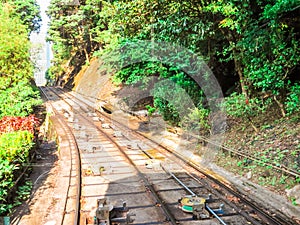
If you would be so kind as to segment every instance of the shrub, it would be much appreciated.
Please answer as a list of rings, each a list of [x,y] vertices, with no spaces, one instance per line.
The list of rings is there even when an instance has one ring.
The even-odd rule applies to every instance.
[[[13,205],[7,199],[10,195],[10,190],[14,187],[19,175],[23,168],[23,163],[28,161],[29,157],[28,157],[33,145],[33,134],[28,131],[17,131],[10,133],[5,133],[0,136],[0,215],[4,215],[10,212]]]
[[[208,132],[210,128],[210,126],[208,122],[209,110],[204,108],[196,108],[192,110],[190,108],[190,113],[182,120],[180,124],[182,128],[188,131],[201,131]]]
[[[232,95],[226,98],[224,104],[223,102],[223,107],[228,115],[234,117],[239,118],[243,118],[248,120],[255,131],[258,132],[258,128],[255,125],[252,120],[252,118],[265,111],[268,106],[268,102],[266,103],[265,103],[261,100],[257,98],[255,98],[247,99],[245,95],[243,94],[233,93]]]
[[[298,83],[297,83],[290,87],[290,92],[287,96],[285,103],[287,114],[289,115],[295,112],[299,112],[300,110],[300,84]]]
[[[34,133],[35,129],[39,123],[37,118],[33,115],[26,117],[11,116],[7,116],[3,117],[0,121],[0,134],[5,133],[7,133],[20,130],[26,130],[32,132],[30,133]]]

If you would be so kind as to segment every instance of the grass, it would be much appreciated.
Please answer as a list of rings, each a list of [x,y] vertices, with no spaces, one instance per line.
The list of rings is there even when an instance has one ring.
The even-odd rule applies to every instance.
[[[251,173],[251,177],[250,180],[280,194],[285,195],[285,190],[291,188],[300,183],[300,177],[296,178],[292,176],[287,175],[282,172],[272,168],[268,163],[274,164],[280,167],[282,165],[286,166],[289,168],[300,172],[300,116],[296,115],[285,118],[275,117],[271,115],[261,115],[261,118],[256,118],[256,124],[262,124],[260,127],[260,132],[255,133],[249,124],[245,123],[242,121],[233,121],[229,119],[229,124],[230,128],[226,134],[226,139],[224,145],[230,148],[238,150],[261,159],[261,162],[254,162],[250,160],[242,158],[220,151],[215,160],[216,164],[226,169],[227,170],[245,177]],[[291,199],[289,200],[295,205],[295,200]]]

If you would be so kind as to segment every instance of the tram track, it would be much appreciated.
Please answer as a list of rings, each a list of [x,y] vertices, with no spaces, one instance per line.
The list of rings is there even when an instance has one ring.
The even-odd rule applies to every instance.
[[[194,138],[200,141],[206,145],[209,144],[216,147],[221,150],[230,154],[246,159],[251,160],[258,163],[263,164],[283,173],[283,174],[297,178],[300,177],[300,172],[287,166],[283,164],[274,163],[270,162],[266,162],[257,157],[250,155],[245,152],[241,150],[236,150],[212,141],[205,137],[204,136],[196,135],[192,133],[188,133],[185,135],[190,138]],[[93,101],[99,101],[100,99],[93,97],[82,95],[83,97],[91,99],[92,97]],[[134,116],[139,116],[129,111],[125,112],[127,113]],[[72,90],[68,89],[66,89],[70,91]],[[140,135],[144,136],[143,134]]]
[[[70,148],[68,149],[71,151],[65,153],[62,157],[61,161],[66,160],[63,164],[69,167],[69,171],[65,171],[63,175],[69,178],[67,188],[65,202],[63,207],[63,211],[62,216],[60,222],[61,225],[79,225],[80,209],[81,184],[81,165],[80,152],[75,138],[70,128],[63,117],[60,114],[52,103],[53,99],[53,96],[49,94],[46,90],[41,88],[42,95],[48,100],[48,106],[55,117],[51,120],[56,120],[56,124],[59,124],[59,127],[56,129],[62,129],[62,132],[59,133],[65,133],[65,141]],[[64,164],[70,160],[69,165]],[[62,142],[63,140],[59,141]]]
[[[167,152],[174,155],[182,160],[187,164],[194,168],[195,170],[199,171],[207,177],[214,183],[218,184],[221,187],[225,189],[231,194],[239,199],[245,204],[251,207],[253,211],[259,215],[266,223],[271,224],[292,224],[295,222],[292,220],[288,220],[288,218],[283,218],[279,216],[274,216],[277,214],[273,212],[268,209],[261,209],[261,205],[258,205],[250,199],[247,199],[245,195],[239,192],[233,187],[227,184],[222,182],[217,178],[214,177],[210,174],[205,171],[194,162],[177,152],[169,149],[173,149],[155,141],[144,134],[142,132],[136,131],[135,132],[129,131],[130,134],[137,138],[152,142],[160,148]],[[128,132],[128,128],[122,123],[118,121],[114,120],[114,125],[120,130],[126,129],[124,133]],[[202,137],[197,136],[196,138],[209,143],[217,147],[224,149],[224,146],[219,146],[207,139]],[[287,170],[287,168],[282,168],[276,167],[277,169],[281,169],[283,172],[295,176],[299,175],[292,170]],[[109,119],[109,117],[103,113],[96,109],[97,114],[102,117]],[[86,103],[81,100],[77,99],[83,104],[85,104],[89,107]],[[246,218],[248,213],[242,213]],[[232,152],[234,151],[230,149],[225,149]],[[254,158],[253,160],[259,161],[258,159]],[[256,224],[254,220],[251,221]],[[252,219],[248,217],[248,219]],[[75,97],[74,95],[71,96]]]
[[[90,112],[94,109],[88,109],[90,106],[85,105],[78,108],[86,109],[81,113],[91,113],[93,119],[87,120],[83,115],[79,115],[80,120],[85,120],[84,124],[89,127],[95,126],[93,133],[97,129],[97,136],[99,132],[103,138],[101,142],[105,143],[105,139],[114,145],[114,147],[121,151],[123,156],[131,165],[136,170],[144,185],[145,190],[151,192],[155,200],[155,205],[162,209],[166,218],[164,221],[160,221],[161,223],[178,224],[193,224],[193,221],[189,215],[184,213],[175,206],[175,202],[168,200],[172,193],[176,191],[176,195],[183,196],[191,193],[182,185],[176,186],[173,180],[170,185],[174,189],[161,189],[161,186],[168,186],[167,182],[169,182],[170,177],[177,177],[174,173],[165,168],[158,168],[159,174],[152,170],[150,176],[144,163],[148,160],[155,160],[158,158],[166,158],[175,153],[159,143],[154,143],[153,140],[141,135],[128,130],[123,124],[119,124],[114,120],[114,126],[115,130],[111,129],[113,127],[106,128],[100,127],[105,123],[102,121],[97,121],[93,118],[99,118],[105,117],[105,122],[111,123],[110,118],[104,114],[97,112],[98,113]],[[261,214],[259,220],[251,217],[249,213],[238,206],[233,207],[234,204],[231,203],[222,198],[221,194],[217,194],[217,192],[212,190],[214,188],[208,188],[212,182],[217,183],[217,185],[225,189],[227,193],[237,196],[237,193],[232,190],[231,188],[210,176],[209,174],[205,174],[203,171],[199,171],[199,168],[189,161],[185,160],[185,165],[182,164],[179,170],[183,172],[188,163],[190,167],[193,166],[193,170],[197,170],[197,173],[201,173],[202,177],[197,177],[198,181],[195,185],[195,179],[188,174],[192,172],[185,172],[185,176],[190,177],[184,181],[193,184],[197,188],[202,190],[202,192],[213,193],[213,195],[218,197],[214,203],[221,204],[225,204],[225,211],[233,208],[234,212],[229,211],[220,217],[220,224],[243,224],[243,222],[247,222],[247,224],[288,224],[281,221],[271,220],[269,215],[265,215]],[[138,148],[133,150],[129,145],[130,140],[142,141],[145,145],[149,145],[146,149],[138,145]],[[68,101],[72,98],[72,101],[79,101],[74,99],[74,96],[60,96],[66,93],[58,93],[58,91],[50,90],[55,94]],[[153,145],[158,146],[161,150],[153,154],[153,151],[148,151]],[[203,176],[207,177],[211,180],[207,183],[201,184]],[[94,184],[86,184],[83,182],[83,187],[90,186],[95,186],[103,183],[99,182]],[[164,178],[158,183],[154,183],[158,176],[163,176]],[[203,225],[207,222],[211,221],[212,217],[203,219]],[[85,134],[81,133],[81,135],[88,139],[87,136],[91,138],[92,134]],[[242,199],[244,204],[250,204],[244,201],[242,196],[238,196],[237,198]],[[174,167],[179,166],[178,163],[173,161]],[[253,205],[250,211],[256,209],[257,206]],[[121,134],[116,136],[116,131],[121,131]],[[210,211],[210,215],[214,215],[214,211]],[[247,219],[238,221],[240,217]],[[124,133],[131,133],[125,137]],[[94,153],[98,151],[92,147]],[[230,217],[234,218],[234,220],[230,222]],[[72,109],[75,114],[77,109]],[[192,176],[197,176],[193,171]],[[99,177],[103,177],[101,171]],[[212,209],[208,205],[207,210]],[[203,195],[203,193],[198,193],[197,195]],[[175,157],[174,154],[169,160]],[[95,195],[96,198],[102,195]],[[82,202],[85,197],[81,197]],[[165,153],[160,152],[164,149]],[[69,104],[69,108],[73,107]],[[83,105],[82,101],[79,105]],[[152,141],[152,145],[148,143]],[[81,157],[85,154],[81,153]],[[203,187],[207,187],[205,191]],[[155,222],[153,220],[150,224]],[[113,182],[109,183],[113,185]],[[259,211],[255,212],[259,214]],[[214,218],[218,218],[218,214],[217,216]],[[212,220],[213,222],[217,221]]]
[[[169,212],[167,208],[164,205],[163,201],[157,196],[155,191],[152,186],[148,181],[144,175],[139,170],[132,160],[127,156],[121,146],[116,143],[107,133],[103,132],[103,130],[98,127],[96,127],[97,131],[108,140],[121,152],[123,153],[123,158],[124,156],[129,163],[134,167],[137,172],[138,176],[142,178],[142,182],[144,183],[145,190],[149,190],[152,194],[155,199],[155,203],[153,206],[154,208],[156,203],[157,204],[159,204],[161,209],[163,210],[165,215],[166,215],[166,221],[169,221],[169,223],[174,225],[177,224],[173,216]],[[87,123],[86,125],[94,126],[93,122],[89,120],[87,120],[82,116],[78,116]],[[89,197],[87,196],[81,196],[81,201],[84,201],[85,197]],[[81,211],[85,211],[83,210],[81,209]]]

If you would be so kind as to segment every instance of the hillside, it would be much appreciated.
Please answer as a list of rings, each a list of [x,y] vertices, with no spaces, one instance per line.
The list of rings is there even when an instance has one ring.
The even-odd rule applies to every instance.
[[[227,118],[227,129],[223,136],[225,137],[223,145],[242,154],[257,157],[261,161],[255,161],[250,158],[234,155],[220,149],[213,162],[227,170],[243,177],[267,188],[272,191],[287,197],[292,203],[296,205],[300,203],[300,196],[287,196],[286,191],[296,186],[300,183],[300,179],[277,170],[269,166],[270,163],[282,168],[290,169],[299,173],[300,167],[300,117],[298,113],[291,116],[283,118],[276,109],[271,110],[254,118],[253,122],[259,130],[257,133],[250,124],[242,119],[238,119],[230,117]],[[94,60],[89,67],[81,71],[80,76],[77,77],[74,90],[86,96],[93,98],[99,110],[105,108],[112,111],[114,117],[121,115],[118,110],[128,113],[129,106],[125,107],[124,97],[132,96],[132,92],[125,95],[128,90],[134,91],[134,89],[129,89],[125,86],[121,87],[113,84],[108,74],[100,73],[101,65],[98,60]],[[179,136],[185,132],[180,128],[166,123],[160,124],[162,131],[154,124],[158,115],[152,118],[147,116],[147,110],[140,108],[130,111],[131,115],[135,115],[135,119],[130,120],[134,122],[130,125],[135,129],[139,129],[155,134],[165,135],[163,130],[173,133]],[[203,145],[197,145],[196,151],[201,157],[203,153]],[[97,88],[91,88],[90,84],[97,84]],[[146,121],[146,127],[141,128]],[[181,136],[182,140],[186,138]],[[208,139],[209,135],[205,134]]]
[[[76,5],[62,5],[57,1],[52,1],[48,11],[51,21],[48,38],[53,42],[54,57],[52,66],[47,73],[49,84],[59,85],[77,90],[98,102],[97,107],[105,106],[109,110],[120,108],[124,111],[138,111],[138,118],[143,118],[146,126],[152,118],[163,118],[156,125],[162,125],[177,134],[185,132],[194,132],[207,137],[216,137],[214,141],[221,141],[225,137],[225,145],[235,150],[230,153],[226,150],[218,153],[218,164],[282,194],[286,189],[299,183],[299,142],[300,82],[299,78],[300,66],[300,6],[297,0],[243,1],[159,1],[154,3],[148,0],[121,1],[92,1],[81,1]],[[291,201],[295,204],[297,200],[291,197]],[[99,64],[95,66],[94,57]],[[201,145],[197,151],[201,154]]]

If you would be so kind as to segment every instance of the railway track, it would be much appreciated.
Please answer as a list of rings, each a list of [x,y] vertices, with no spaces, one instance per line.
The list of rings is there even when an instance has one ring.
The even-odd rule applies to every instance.
[[[288,221],[283,221],[279,218],[273,217],[245,199],[228,186],[201,171],[192,162],[188,162],[182,156],[176,155],[166,147],[154,142],[141,134],[135,133],[116,121],[112,122],[109,116],[100,112],[96,112],[82,100],[77,99],[73,96],[65,93],[59,89],[41,88],[48,98],[55,102],[56,114],[63,114],[65,117],[64,122],[69,126],[65,130],[66,134],[71,125],[73,134],[69,137],[75,141],[73,145],[78,147],[74,149],[81,160],[81,180],[76,182],[82,190],[77,191],[76,205],[80,208],[78,219],[71,224],[101,224],[100,220],[105,217],[105,209],[110,209],[115,215],[110,218],[112,224],[198,224],[201,217],[201,224],[292,224]],[[71,187],[76,186],[70,178]],[[80,177],[79,174],[69,173],[76,177]],[[75,195],[67,198],[74,200]]]
[[[69,178],[65,181],[67,182],[66,198],[64,199],[63,210],[60,221],[60,225],[78,225],[80,216],[80,207],[81,185],[81,164],[80,151],[78,147],[76,139],[71,129],[66,122],[65,119],[55,107],[57,106],[53,103],[56,99],[54,95],[48,93],[45,89],[41,89],[43,95],[47,100],[49,104],[50,110],[55,116],[52,120],[56,120],[56,122],[60,125],[57,129],[60,134],[65,134],[60,136],[60,143],[65,145],[70,146],[69,151],[64,152],[60,153],[61,157],[60,159],[63,164],[62,166],[65,168],[69,168],[69,170],[63,170],[62,176]]]

